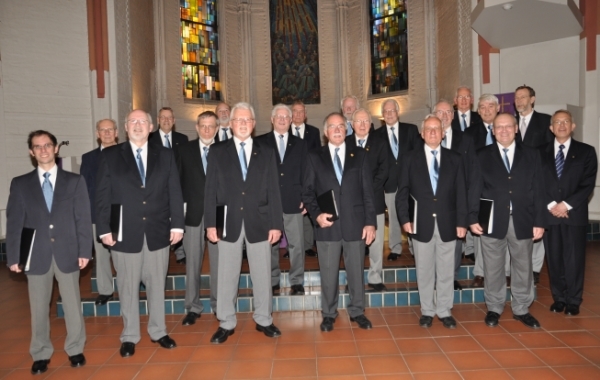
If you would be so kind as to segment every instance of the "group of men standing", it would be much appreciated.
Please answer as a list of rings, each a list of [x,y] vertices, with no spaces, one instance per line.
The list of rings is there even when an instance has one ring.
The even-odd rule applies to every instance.
[[[498,98],[487,93],[479,98],[478,113],[471,111],[473,98],[468,87],[458,88],[453,105],[441,100],[419,127],[399,121],[400,106],[393,98],[382,102],[381,113],[386,126],[374,130],[369,112],[351,95],[341,100],[341,111],[326,116],[323,126],[324,146],[319,129],[307,124],[305,104],[275,105],[270,116],[274,131],[252,138],[256,122],[252,105],[238,102],[232,109],[224,102],[196,117],[197,140],[174,131],[175,119],[172,108],[159,110],[159,128],[154,133],[151,115],[134,109],[124,120],[128,141],[117,145],[117,123],[103,119],[96,124],[100,147],[82,157],[82,177],[65,172],[56,165],[57,139],[47,131],[31,132],[28,142],[30,154],[39,164],[33,172],[13,179],[7,210],[8,263],[11,270],[21,272],[18,255],[23,227],[36,230],[31,265],[27,271],[32,315],[32,374],[46,372],[53,350],[49,337],[48,308],[52,279],[58,278],[68,331],[65,347],[73,367],[84,365],[85,328],[79,304],[79,270],[87,265],[94,240],[97,262],[98,305],[106,304],[113,296],[111,257],[116,271],[123,322],[120,355],[131,357],[140,338],[139,284],[144,282],[149,314],[148,333],[152,341],[167,349],[177,345],[167,332],[164,312],[165,284],[171,247],[183,241],[176,260],[186,264],[185,325],[193,325],[204,310],[199,298],[201,264],[208,246],[211,280],[210,305],[220,323],[210,342],[224,343],[237,327],[235,308],[244,246],[252,278],[256,329],[268,337],[281,336],[271,316],[273,292],[280,289],[279,244],[283,231],[287,237],[291,295],[304,295],[304,255],[318,256],[321,278],[322,332],[333,330],[338,308],[340,256],[344,257],[350,299],[348,313],[361,329],[373,327],[365,315],[364,257],[369,253],[368,287],[385,292],[382,270],[385,211],[389,214],[389,260],[396,260],[402,252],[401,227],[410,237],[410,245],[415,258],[422,315],[418,324],[430,328],[436,315],[447,329],[457,327],[452,314],[453,290],[463,288],[456,280],[463,253],[475,255],[475,286],[483,286],[487,306],[486,325],[496,326],[505,305],[507,281],[510,277],[513,317],[533,329],[541,326],[529,311],[546,247],[553,299],[551,311],[577,315],[582,301],[588,199],[596,182],[597,160],[594,148],[570,138],[575,125],[569,112],[561,109],[550,116],[534,112],[535,92],[525,85],[516,89],[515,102],[519,115],[499,114]],[[492,201],[493,217],[482,224],[481,200]],[[323,209],[323,195],[335,201],[335,212]]]

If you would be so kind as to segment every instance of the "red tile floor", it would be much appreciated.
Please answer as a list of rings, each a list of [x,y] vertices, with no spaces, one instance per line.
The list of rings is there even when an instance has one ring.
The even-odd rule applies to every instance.
[[[573,317],[551,313],[548,309],[552,301],[548,287],[548,275],[544,269],[531,312],[541,323],[542,329],[534,331],[511,319],[510,306],[506,308],[498,328],[489,328],[483,323],[485,304],[458,305],[452,310],[459,326],[454,330],[444,329],[437,319],[431,329],[418,327],[419,309],[415,307],[370,308],[365,311],[375,328],[368,331],[358,329],[349,319],[346,311],[341,311],[333,332],[323,333],[319,331],[320,313],[311,311],[274,313],[274,322],[284,334],[279,338],[270,339],[255,330],[250,313],[238,314],[239,323],[235,333],[224,345],[211,345],[208,340],[219,324],[212,314],[204,314],[194,326],[181,327],[182,314],[166,316],[169,333],[179,346],[172,350],[161,349],[151,342],[142,325],[142,338],[133,357],[124,360],[118,353],[122,319],[115,317],[86,318],[87,342],[85,352],[88,365],[77,369],[70,368],[64,350],[65,328],[63,319],[51,317],[52,338],[55,344],[55,351],[47,373],[33,377],[29,372],[32,362],[28,352],[30,336],[30,319],[25,276],[11,274],[6,270],[0,270],[0,379],[50,378],[55,379],[284,379],[521,379],[600,379],[600,242],[588,243],[584,302],[579,316]],[[90,282],[88,273],[81,282]]]

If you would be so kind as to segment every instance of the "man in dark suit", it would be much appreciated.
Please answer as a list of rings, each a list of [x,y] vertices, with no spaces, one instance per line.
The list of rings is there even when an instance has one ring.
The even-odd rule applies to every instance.
[[[221,324],[211,338],[211,342],[217,344],[225,342],[234,332],[237,322],[235,311],[235,300],[237,295],[242,257],[242,245],[245,241],[253,288],[256,329],[269,337],[281,336],[280,330],[273,324],[272,311],[272,289],[270,285],[271,253],[271,245],[279,241],[283,227],[282,216],[283,212],[280,195],[275,151],[253,140],[251,136],[255,126],[255,116],[253,107],[247,103],[238,103],[232,108],[231,115],[233,138],[216,145],[211,149],[210,164],[208,168],[205,193],[205,225],[208,239],[213,242],[218,242],[220,256],[218,270],[219,284],[217,298],[217,317]],[[222,238],[217,235],[217,205],[225,205],[227,214]]]
[[[80,169],[80,173],[85,179],[88,191],[91,208],[91,212],[94,242],[94,247],[96,262],[96,282],[99,295],[95,301],[96,305],[105,305],[113,296],[113,276],[110,261],[110,251],[96,237],[95,202],[96,175],[98,168],[98,163],[101,151],[110,146],[116,145],[117,141],[117,126],[115,121],[111,119],[104,119],[96,122],[96,131],[97,137],[100,142],[99,147],[83,155]]]
[[[465,195],[467,195],[472,163],[476,158],[471,137],[460,130],[460,126],[454,126],[452,117],[453,113],[452,106],[447,102],[442,100],[435,105],[434,110],[434,114],[442,121],[443,135],[443,139],[440,146],[461,154],[463,161],[463,165],[467,187]],[[464,245],[465,255],[474,254],[475,250],[474,237],[468,230],[464,240],[460,238],[456,239],[455,255],[454,290],[462,290],[462,286],[457,280],[460,270]]]
[[[389,232],[388,242],[390,250],[388,261],[397,260],[401,253],[402,249],[402,241],[401,230],[396,212],[395,201],[402,158],[405,153],[422,145],[422,140],[420,136],[416,125],[399,122],[399,106],[397,102],[391,98],[382,103],[381,112],[386,124],[386,126],[375,130],[373,134],[387,142],[388,149],[389,174],[388,178],[384,186],[386,207],[388,212]]]
[[[126,118],[126,130],[129,141],[103,150],[100,157],[96,188],[96,213],[97,233],[104,244],[110,247],[114,266],[117,272],[117,282],[121,312],[123,316],[124,328],[120,338],[122,343],[120,353],[122,357],[133,356],[140,338],[139,303],[140,282],[145,283],[149,315],[148,332],[153,342],[159,343],[161,347],[172,348],[176,346],[175,341],[168,336],[165,323],[164,292],[169,256],[169,246],[182,240],[184,226],[183,203],[178,172],[173,151],[158,144],[149,144],[148,137],[153,127],[150,115],[141,110],[133,110]],[[120,205],[121,216],[119,233],[111,230],[111,215],[115,205]]]
[[[372,175],[365,150],[357,147],[351,148],[345,144],[346,126],[344,116],[338,113],[332,113],[324,121],[324,132],[329,142],[325,147],[309,152],[304,179],[303,201],[308,211],[319,226],[315,229],[321,278],[321,299],[323,320],[320,326],[321,332],[333,331],[333,325],[338,314],[337,310],[339,293],[339,269],[340,257],[343,253],[350,298],[347,310],[351,320],[357,323],[360,328],[371,329],[373,324],[364,316],[365,298],[364,278],[363,274],[365,245],[370,245],[375,237],[376,217]],[[331,221],[332,215],[321,210],[316,197],[328,192],[333,192],[337,208],[339,219]]]
[[[292,103],[292,123],[290,127],[290,131],[293,135],[301,138],[305,141],[307,150],[308,151],[321,147],[321,133],[319,129],[306,123],[306,119],[307,115],[305,106],[303,102],[299,100]],[[318,253],[313,249],[314,243],[313,222],[307,212],[303,217],[304,244],[305,254],[308,256],[314,257]]]
[[[346,137],[346,146],[350,149],[357,147],[363,148],[366,152],[372,175],[372,183],[375,199],[375,207],[377,222],[376,236],[369,248],[369,257],[370,265],[368,273],[368,285],[376,291],[383,291],[387,290],[383,282],[383,275],[382,268],[384,240],[385,216],[385,207],[384,186],[389,174],[389,164],[387,148],[385,141],[369,133],[371,121],[370,113],[365,109],[360,108],[352,115],[354,134]]]
[[[279,104],[273,107],[271,120],[273,127],[273,132],[258,137],[254,140],[262,146],[270,147],[276,154],[279,184],[283,212],[282,216],[288,247],[288,255],[290,262],[289,280],[292,295],[302,295],[306,292],[303,286],[304,280],[304,268],[305,252],[303,244],[304,235],[303,230],[303,216],[306,212],[301,198],[303,175],[307,151],[305,141],[289,133],[292,116],[292,110],[284,104]],[[280,289],[279,242],[272,246],[271,265],[271,284],[274,291]]]
[[[522,143],[527,146],[535,148],[545,145],[553,141],[554,137],[550,129],[551,116],[543,113],[539,113],[533,109],[535,102],[535,92],[533,88],[525,85],[518,87],[515,91],[515,107],[518,112],[516,116],[519,127],[516,139],[517,143]],[[534,242],[533,255],[532,254],[534,282],[536,285],[539,281],[539,276],[544,260],[545,252],[542,240]]]
[[[456,107],[452,121],[452,128],[455,130],[459,130],[463,132],[468,128],[473,125],[480,123],[482,120],[478,113],[471,110],[473,103],[473,97],[470,88],[465,86],[457,87],[454,103]]]
[[[595,186],[598,164],[595,149],[591,146],[572,139],[571,135],[576,126],[569,111],[559,110],[552,115],[551,128],[556,140],[540,148],[542,156],[542,166],[545,188],[544,202],[547,206],[546,218],[548,223],[548,229],[544,237],[544,243],[546,247],[551,291],[554,302],[549,309],[553,312],[564,312],[568,315],[577,315],[582,302],[585,262],[586,228],[588,224],[588,202]]]
[[[67,334],[64,349],[68,356],[72,367],[80,367],[86,364],[83,350],[86,339],[85,326],[81,310],[79,282],[80,270],[88,264],[92,251],[92,229],[89,200],[85,181],[81,176],[64,171],[57,166],[55,161],[58,150],[56,137],[47,131],[38,130],[30,133],[28,139],[29,153],[37,161],[37,168],[30,173],[14,178],[11,183],[6,215],[7,219],[6,241],[7,245],[7,264],[11,271],[18,273],[24,270],[27,275],[32,324],[32,335],[30,347],[30,353],[34,361],[31,370],[32,374],[39,374],[47,371],[48,364],[54,351],[50,335],[50,324],[49,313],[54,277],[57,280],[64,311]],[[19,266],[21,245],[21,236],[24,228],[34,229],[30,258],[24,268]]]
[[[511,285],[513,317],[528,327],[536,329],[540,328],[540,324],[529,312],[529,307],[534,299],[533,277],[531,267],[532,263],[531,259],[533,240],[542,238],[545,225],[544,184],[539,151],[515,142],[515,137],[518,129],[515,118],[509,114],[500,114],[494,119],[493,130],[497,142],[478,151],[469,194],[469,220],[471,231],[481,235],[481,239],[485,278],[484,293],[488,311],[484,322],[491,327],[497,326],[506,301],[505,261],[507,248],[510,254],[512,281]],[[484,231],[479,222],[480,199],[493,200],[493,221],[491,231],[488,226]]]
[[[215,113],[217,114],[218,118],[218,122],[217,133],[215,137],[215,142],[224,141],[232,138],[232,133],[230,123],[230,114],[231,108],[228,104],[224,102],[220,102],[215,109]]]
[[[185,308],[189,311],[181,323],[185,326],[194,324],[203,310],[203,306],[199,298],[199,292],[201,281],[201,273],[205,247],[204,208],[204,195],[209,153],[217,131],[217,115],[211,111],[206,111],[198,115],[197,119],[196,128],[199,138],[182,145],[175,152],[177,165],[179,173],[185,209],[185,234],[183,240],[183,244],[186,254],[186,279]],[[212,310],[216,313],[218,281],[218,248],[216,244],[209,242],[208,247],[210,266],[210,302]]]
[[[344,116],[346,125],[346,132],[347,136],[353,134],[352,123],[352,116],[356,110],[360,107],[358,98],[353,95],[348,95],[343,98],[340,102],[341,111]]]
[[[467,222],[467,198],[463,159],[460,154],[452,151],[441,146],[443,129],[441,120],[431,113],[425,119],[421,127],[421,134],[424,140],[423,150],[418,148],[406,154],[403,160],[396,205],[399,218],[404,230],[412,236],[417,275],[417,279],[422,315],[419,322],[421,327],[430,328],[436,314],[445,328],[456,329],[456,322],[451,313],[454,295],[453,287],[456,238],[465,238]],[[415,221],[409,213],[409,197],[415,201],[417,213]]]

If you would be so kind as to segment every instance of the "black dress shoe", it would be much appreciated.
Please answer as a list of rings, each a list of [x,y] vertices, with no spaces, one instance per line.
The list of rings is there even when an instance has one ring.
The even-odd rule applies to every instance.
[[[378,292],[380,292],[387,291],[387,290],[386,286],[382,283],[374,284],[369,283],[368,286]]]
[[[428,328],[432,326],[433,317],[424,315],[422,316],[421,316],[419,320],[419,324],[421,327]]]
[[[538,284],[540,280],[540,274],[541,273],[533,271],[535,272],[533,272],[534,284]]]
[[[463,288],[461,284],[456,280],[454,280],[454,290],[463,290]]]
[[[182,325],[186,326],[195,324],[196,320],[197,319],[201,317],[202,316],[198,313],[193,312],[189,312],[183,320],[182,323]]]
[[[281,336],[281,331],[273,324],[272,324],[268,326],[262,326],[258,324],[256,324],[256,330],[260,332],[264,333],[265,336],[273,338],[273,337],[277,337]]]
[[[280,284],[276,284],[278,285],[273,285],[272,288],[272,292],[275,293],[275,292],[280,290]]]
[[[498,326],[500,316],[501,315],[495,312],[489,311],[488,311],[484,320],[487,326],[488,325],[490,327],[494,327]]]
[[[71,367],[81,367],[85,365],[86,363],[86,359],[82,352],[81,354],[73,355],[74,356],[69,356],[70,364],[71,362]]]
[[[176,261],[177,263],[183,265],[187,264],[186,263],[186,257],[182,257],[184,258],[178,259]]]
[[[320,325],[320,330],[324,332],[329,332],[333,330],[333,325],[335,322],[335,318],[328,317],[324,317],[322,322]]]
[[[176,347],[176,342],[171,338],[167,335],[164,336],[157,340],[152,340],[153,343],[157,343],[162,347],[167,349],[171,349]]]
[[[120,355],[123,357],[129,357],[134,355],[135,351],[135,344],[131,342],[124,342],[121,344],[120,351]]]
[[[579,305],[569,304],[568,304],[565,309],[565,314],[570,316],[574,316],[579,314],[580,312]]]
[[[471,285],[471,287],[483,287],[484,283],[484,277],[480,276],[475,276],[475,277]]]
[[[303,295],[305,294],[305,290],[303,286],[304,285],[298,284],[291,286],[291,295]]]
[[[439,318],[440,320],[443,324],[443,326],[449,329],[455,329],[456,327],[456,323],[455,319],[451,316],[447,316],[449,317]]]
[[[370,252],[369,247],[367,246],[365,246],[365,256],[369,256]]]
[[[286,251],[283,256],[283,258],[288,258],[289,260],[290,254],[289,256],[289,251]]]
[[[369,329],[373,328],[371,323],[364,314],[356,317],[351,317],[350,320],[357,323],[359,328],[364,329]]]
[[[390,253],[388,256],[387,260],[390,261],[396,261],[400,256],[400,254],[394,253]]]
[[[513,319],[521,321],[525,326],[535,329],[539,329],[541,327],[540,324],[530,313],[525,313],[527,314],[519,315],[513,315]]]
[[[40,360],[34,361],[34,362],[31,369],[31,373],[35,375],[37,374],[41,374],[47,371],[49,362],[50,362],[50,358],[45,360]]]
[[[465,258],[473,262],[475,262],[475,255],[473,254],[468,254],[470,255],[465,255]]]
[[[557,301],[553,303],[550,308],[550,311],[556,313],[560,313],[564,311],[566,305],[565,303],[560,301]]]
[[[234,334],[235,330],[235,329],[228,330],[223,328],[219,327],[217,331],[215,332],[211,338],[210,342],[216,344],[220,344],[225,342],[229,336]]]
[[[511,286],[511,276],[506,276],[506,286],[509,287]]]
[[[113,298],[113,294],[109,294],[111,295],[98,295],[95,302],[96,305],[105,305],[109,300]]]
[[[305,254],[310,257],[316,257],[318,256],[317,252],[312,249],[307,249],[306,251],[305,249]]]

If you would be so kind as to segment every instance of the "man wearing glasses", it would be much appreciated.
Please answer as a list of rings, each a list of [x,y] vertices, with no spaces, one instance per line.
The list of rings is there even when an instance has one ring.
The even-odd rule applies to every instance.
[[[231,108],[226,102],[221,102],[216,106],[215,112],[218,116],[218,120],[217,133],[215,137],[215,142],[224,141],[232,138],[232,132],[230,122],[230,114]]]
[[[110,252],[97,237],[96,232],[95,204],[96,175],[98,168],[98,162],[102,150],[106,148],[117,144],[117,130],[116,121],[109,119],[104,119],[97,122],[96,127],[97,138],[101,142],[99,147],[83,155],[80,171],[81,175],[85,178],[89,196],[91,208],[91,213],[93,226],[94,248],[96,260],[96,275],[97,289],[99,294],[95,302],[98,305],[105,305],[113,296],[113,276],[110,261]]]
[[[125,118],[128,141],[102,151],[97,176],[96,203],[97,233],[104,244],[110,247],[116,271],[120,305],[124,326],[121,336],[120,356],[127,357],[134,355],[136,345],[140,340],[139,300],[140,282],[145,284],[149,316],[148,330],[151,340],[164,348],[175,348],[176,342],[168,336],[165,323],[164,294],[169,255],[169,246],[182,240],[184,226],[183,203],[179,176],[173,151],[158,144],[150,144],[147,139],[153,127],[150,115],[143,110],[134,110]],[[111,218],[118,218],[120,227],[118,231],[111,230]]]
[[[253,288],[254,316],[257,330],[269,337],[277,337],[281,335],[280,330],[273,324],[272,311],[271,262],[271,245],[279,241],[283,227],[282,215],[283,213],[279,189],[276,154],[274,150],[252,139],[251,135],[256,124],[253,106],[247,103],[238,103],[232,108],[231,115],[233,138],[215,145],[211,149],[206,181],[204,219],[208,239],[213,242],[218,242],[219,251],[217,307],[217,317],[221,324],[211,339],[211,343],[218,344],[223,343],[234,333],[237,322],[235,309],[242,258],[242,246],[245,241]],[[226,206],[225,224],[222,235],[217,232],[217,206]]]
[[[327,145],[312,151],[308,155],[304,179],[303,200],[306,208],[318,225],[314,232],[317,243],[322,293],[321,299],[323,320],[320,326],[321,331],[326,332],[332,331],[338,314],[339,280],[339,267],[342,250],[348,283],[350,302],[347,308],[350,319],[363,329],[372,329],[372,323],[364,316],[365,294],[363,270],[364,266],[365,246],[373,242],[377,225],[372,174],[365,149],[350,147],[345,143],[346,133],[346,123],[343,115],[339,113],[331,113],[324,121],[324,132],[329,141]],[[332,193],[339,219],[332,219],[333,215],[322,210],[316,198],[325,193]]]
[[[481,122],[482,120],[480,116],[477,112],[471,110],[473,103],[473,97],[470,88],[465,86],[457,87],[454,103],[456,107],[456,111],[454,111],[452,122],[452,128],[455,130],[464,132],[468,128],[473,125]]]

